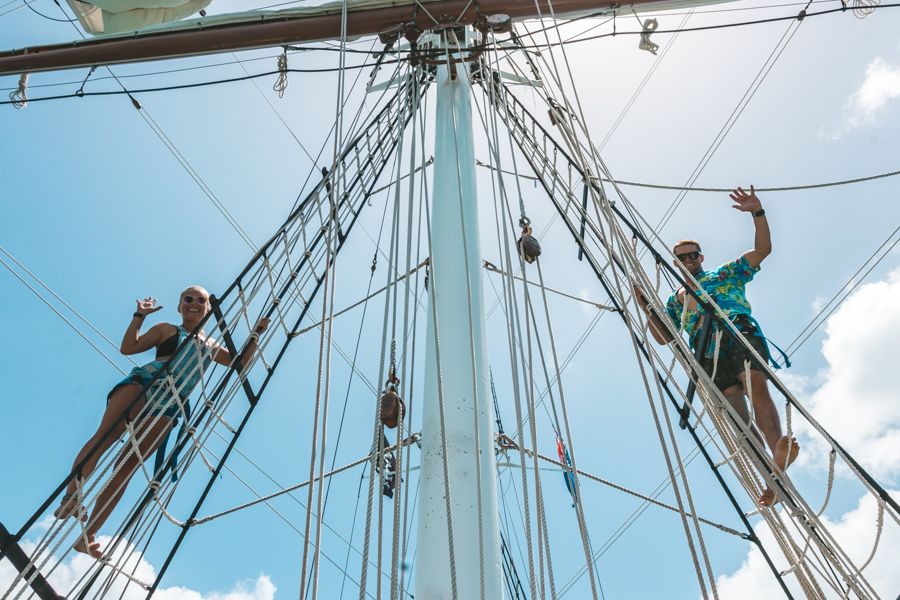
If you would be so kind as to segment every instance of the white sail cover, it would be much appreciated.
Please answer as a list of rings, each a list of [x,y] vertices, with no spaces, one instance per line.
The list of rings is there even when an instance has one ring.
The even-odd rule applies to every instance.
[[[312,4],[313,0],[308,5],[277,10],[256,10],[233,13],[218,14],[191,19],[187,18],[210,4],[211,0],[94,0],[87,2],[80,0],[67,0],[87,32],[96,35],[132,36],[135,32],[192,31],[229,24],[275,20],[298,17],[309,17],[341,14],[345,4],[345,0],[328,0],[320,4]],[[598,1],[598,7],[573,13],[557,13],[557,17],[571,18],[591,14],[598,15],[633,14],[732,2],[736,0],[658,0],[634,5],[606,4]],[[408,6],[412,12],[416,6],[425,6],[437,0],[346,0],[346,6],[349,13],[389,7]]]
[[[211,0],[94,0],[87,2],[80,0],[67,0],[86,32],[93,35],[98,35],[140,30],[153,26],[180,20],[199,12],[210,4]]]

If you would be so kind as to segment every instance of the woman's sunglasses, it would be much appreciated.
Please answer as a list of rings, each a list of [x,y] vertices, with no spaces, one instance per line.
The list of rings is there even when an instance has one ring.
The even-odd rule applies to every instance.
[[[677,254],[675,255],[680,261],[689,260],[696,260],[700,257],[701,253],[697,251],[690,252]]]
[[[185,304],[191,304],[195,302],[201,305],[205,305],[207,302],[207,298],[200,296],[196,297],[189,295],[184,295],[182,298],[182,302]]]

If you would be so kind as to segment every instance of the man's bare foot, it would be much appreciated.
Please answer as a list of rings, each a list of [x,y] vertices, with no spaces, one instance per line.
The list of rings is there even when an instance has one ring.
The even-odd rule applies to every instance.
[[[83,536],[73,545],[73,549],[78,552],[89,555],[96,559],[100,559],[103,555],[100,549],[100,544],[94,540],[93,536]]]
[[[783,471],[795,461],[799,453],[799,445],[795,439],[784,436],[777,441],[773,456],[773,460],[778,470]],[[768,486],[758,500],[758,504],[763,507],[768,507],[773,505],[776,501],[775,492]]]
[[[799,453],[799,445],[795,438],[790,438],[784,436],[779,439],[773,452],[773,458],[777,467],[782,470],[786,470],[796,459]]]

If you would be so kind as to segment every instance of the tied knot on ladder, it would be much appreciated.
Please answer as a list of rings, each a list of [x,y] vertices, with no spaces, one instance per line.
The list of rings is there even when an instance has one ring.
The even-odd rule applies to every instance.
[[[642,32],[640,36],[639,47],[640,50],[648,51],[656,56],[659,45],[651,41],[650,36],[658,29],[658,22],[656,18],[648,18],[643,23],[642,28]]]
[[[283,50],[282,54],[277,57],[277,68],[279,73],[276,81],[273,86],[273,91],[275,91],[279,98],[283,98],[285,92],[288,85],[288,75],[287,70],[288,66],[287,59],[287,49],[286,46]]]
[[[12,106],[16,109],[20,109],[24,108],[28,105],[27,90],[27,85],[29,77],[29,73],[22,73],[19,78],[17,89],[9,94],[9,98],[12,103]]]

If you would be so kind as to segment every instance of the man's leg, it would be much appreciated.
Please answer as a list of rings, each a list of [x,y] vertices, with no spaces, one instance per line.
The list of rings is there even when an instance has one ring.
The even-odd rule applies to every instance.
[[[769,391],[767,377],[762,371],[750,370],[749,380],[756,425],[762,433],[773,455],[773,459],[777,470],[784,470],[795,460],[799,452],[799,446],[795,439],[783,435],[778,413]],[[759,501],[760,506],[771,506],[775,501],[775,495],[773,490],[767,487]]]
[[[767,377],[762,371],[750,370],[750,387],[756,424],[763,434],[767,443],[773,454],[774,461],[779,468],[786,469],[796,458],[799,451],[799,446],[795,440],[783,435],[778,413],[769,391]]]
[[[750,417],[746,401],[743,386],[736,384],[723,389],[722,393],[729,402],[742,421],[750,426]]]

